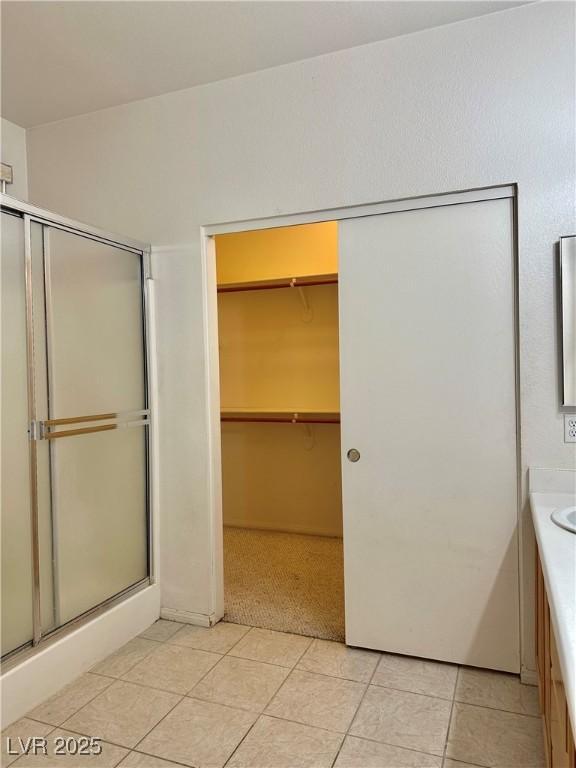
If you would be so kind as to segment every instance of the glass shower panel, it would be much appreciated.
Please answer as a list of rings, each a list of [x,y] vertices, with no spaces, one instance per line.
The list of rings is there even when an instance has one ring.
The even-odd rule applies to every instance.
[[[2,537],[1,634],[2,656],[33,639],[33,583],[30,472],[28,427],[26,299],[25,271],[24,227],[22,218],[2,212],[1,219],[1,430],[1,531]]]
[[[147,505],[147,426],[142,424],[140,413],[146,409],[145,348],[143,317],[141,255],[62,230],[48,227],[45,231],[44,265],[46,286],[46,318],[48,373],[48,414],[52,505],[56,623],[61,625],[139,582],[148,576]]]

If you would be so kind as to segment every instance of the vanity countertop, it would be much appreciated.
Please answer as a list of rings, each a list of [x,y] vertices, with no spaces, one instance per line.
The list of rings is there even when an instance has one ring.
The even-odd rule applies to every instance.
[[[542,567],[550,608],[550,615],[555,635],[569,713],[573,731],[576,735],[576,535],[557,526],[549,517],[555,509],[576,505],[576,496],[570,493],[534,492],[530,494],[532,514]]]

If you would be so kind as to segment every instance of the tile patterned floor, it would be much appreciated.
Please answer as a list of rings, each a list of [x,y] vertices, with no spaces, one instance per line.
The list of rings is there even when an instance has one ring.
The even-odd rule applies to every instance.
[[[339,643],[226,623],[207,629],[161,620],[3,732],[1,765],[74,768],[168,768],[176,766],[199,768],[421,768],[543,768],[545,764],[536,688],[521,685],[515,676],[349,648]],[[54,738],[80,735],[102,738],[102,754],[86,757],[53,755]],[[47,737],[48,755],[6,755],[7,737],[12,737],[12,745],[29,736]]]

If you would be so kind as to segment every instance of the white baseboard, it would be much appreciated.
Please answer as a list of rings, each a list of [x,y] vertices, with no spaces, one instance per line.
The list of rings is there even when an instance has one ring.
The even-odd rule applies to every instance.
[[[212,627],[218,620],[214,614],[204,614],[181,610],[162,607],[160,613],[160,617],[167,620],[189,624],[204,627]]]
[[[534,670],[523,667],[521,670],[520,678],[522,683],[527,685],[538,686],[538,676],[536,670]]]
[[[143,631],[157,619],[160,613],[160,588],[158,584],[153,584],[119,603],[67,635],[47,645],[15,666],[8,669],[1,677],[2,699],[1,726],[3,728],[20,718],[98,662]]]
[[[285,525],[281,524],[272,524],[264,520],[247,523],[241,520],[227,519],[223,522],[225,527],[240,528],[254,530],[258,530],[273,531],[281,533],[289,533],[320,536],[335,538],[342,538],[342,530],[334,528],[322,528],[317,526],[293,525],[286,523]]]

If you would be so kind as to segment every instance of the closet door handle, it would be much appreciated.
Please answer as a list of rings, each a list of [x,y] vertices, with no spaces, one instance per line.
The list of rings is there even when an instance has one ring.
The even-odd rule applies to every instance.
[[[354,463],[358,462],[361,456],[360,452],[356,449],[352,448],[347,451],[347,457],[350,462]]]

